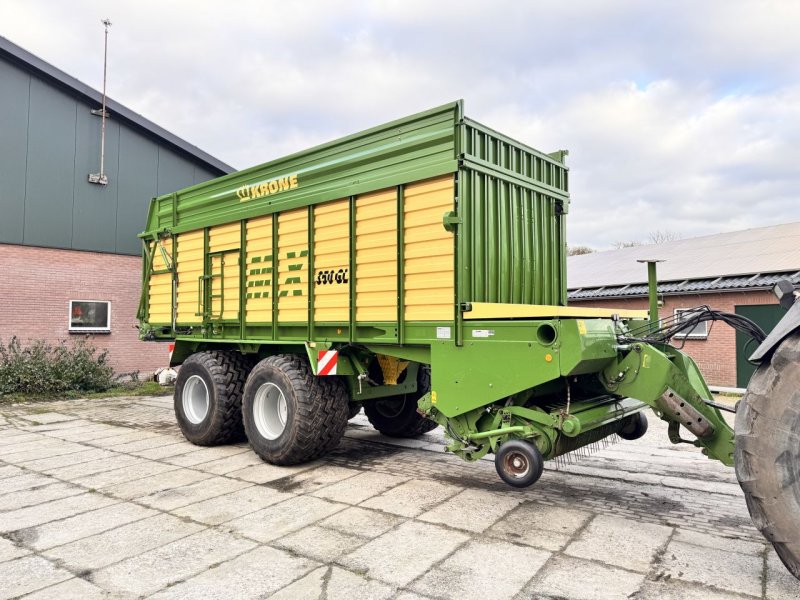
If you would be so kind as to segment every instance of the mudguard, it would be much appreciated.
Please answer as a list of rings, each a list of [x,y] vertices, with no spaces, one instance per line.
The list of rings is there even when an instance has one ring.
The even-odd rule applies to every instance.
[[[753,362],[760,362],[787,337],[792,333],[800,328],[800,301],[796,301],[786,314],[751,356],[749,360]]]

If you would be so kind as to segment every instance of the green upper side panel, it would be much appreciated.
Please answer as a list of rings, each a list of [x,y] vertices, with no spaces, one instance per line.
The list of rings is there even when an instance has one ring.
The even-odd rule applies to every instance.
[[[490,175],[562,201],[565,209],[567,196],[567,170],[563,163],[563,153],[547,155],[517,142],[474,121],[464,118],[462,101],[457,101],[376,127],[285,157],[157,198],[151,204],[144,236],[168,229],[177,233],[341,198],[457,171],[461,167]]]
[[[180,232],[327,201],[457,171],[456,126],[462,116],[462,102],[454,102],[413,116],[398,120],[257,166],[155,199],[151,205],[146,232],[151,234],[164,229]]]

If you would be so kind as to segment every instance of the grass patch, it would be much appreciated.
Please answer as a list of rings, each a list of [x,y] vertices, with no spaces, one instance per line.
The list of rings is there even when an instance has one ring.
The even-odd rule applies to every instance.
[[[41,394],[33,393],[20,393],[0,394],[0,404],[13,404],[27,402],[46,402],[82,398],[97,399],[115,397],[164,396],[172,395],[174,391],[174,386],[164,387],[154,381],[120,384],[101,392],[89,392],[67,391],[56,394],[52,393]]]

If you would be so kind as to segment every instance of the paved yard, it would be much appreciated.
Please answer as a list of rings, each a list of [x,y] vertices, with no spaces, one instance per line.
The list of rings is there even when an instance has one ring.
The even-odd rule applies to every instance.
[[[591,455],[547,471],[535,487],[519,493],[500,483],[489,460],[470,465],[442,452],[438,430],[419,440],[391,441],[375,433],[361,416],[354,419],[342,444],[325,460],[288,469],[262,463],[244,444],[202,449],[185,442],[174,424],[170,398],[120,399],[0,406],[0,598],[98,598],[102,597],[334,599],[565,598],[703,599],[743,598],[797,599],[800,595],[800,583],[791,578],[751,525],[733,471],[711,462],[689,447],[669,447],[663,428],[651,420],[651,432],[641,440],[610,445]]]

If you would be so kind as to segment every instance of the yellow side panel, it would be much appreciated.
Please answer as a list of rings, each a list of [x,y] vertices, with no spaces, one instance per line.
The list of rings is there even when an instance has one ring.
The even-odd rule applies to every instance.
[[[197,315],[199,304],[199,279],[204,273],[204,230],[182,233],[177,235],[177,254],[176,258],[178,283],[177,290],[177,324],[195,324],[201,322],[201,317]]]
[[[149,312],[148,319],[149,323],[162,324],[170,324],[172,320],[172,276],[170,272],[156,275],[150,275],[148,292],[149,296],[148,302]],[[153,270],[158,271],[168,268],[160,249],[156,248],[153,260]],[[163,246],[168,256],[172,254],[172,239],[162,239],[159,243]],[[153,246],[149,245],[148,251]]]
[[[239,320],[240,286],[240,275],[239,252],[231,252],[220,256],[212,257],[210,274],[220,274],[221,278],[214,277],[210,282],[212,296],[222,294],[224,298],[211,298],[211,314],[214,319],[229,320]],[[209,228],[209,253],[224,251],[239,250],[241,243],[241,222],[232,223]]]
[[[349,200],[339,200],[315,206],[314,211],[314,266],[316,275],[314,305],[314,317],[316,322],[349,322],[350,297],[349,274]]]
[[[282,212],[278,217],[278,321],[283,322],[308,322],[308,207]]]
[[[454,187],[452,174],[443,177],[410,184],[405,187],[404,206],[404,236],[405,244],[404,259],[405,319],[412,321],[448,321],[454,319],[454,238],[452,233],[446,231],[443,225],[443,214],[454,209]]]
[[[356,200],[356,321],[397,321],[397,195],[396,188],[389,189],[359,196]]]
[[[273,216],[263,217],[247,221],[246,282],[246,322],[250,324],[257,323],[272,323],[272,292],[273,266]]]

